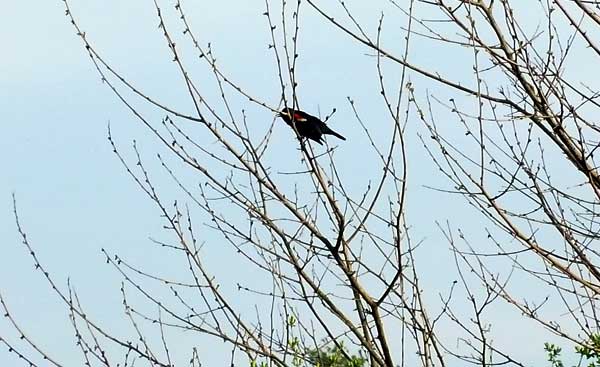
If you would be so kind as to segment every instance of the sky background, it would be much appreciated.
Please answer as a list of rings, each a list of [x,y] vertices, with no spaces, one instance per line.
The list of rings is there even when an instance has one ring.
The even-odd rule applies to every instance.
[[[3,55],[0,59],[0,139],[0,291],[22,328],[57,359],[70,366],[80,363],[65,310],[34,268],[18,236],[12,211],[12,194],[16,196],[21,222],[42,262],[63,286],[70,277],[84,304],[101,323],[118,334],[131,331],[123,321],[119,294],[120,277],[103,261],[102,248],[161,272],[177,274],[177,261],[169,262],[161,251],[149,245],[148,238],[164,236],[158,211],[127,175],[107,142],[107,126],[109,122],[116,140],[126,151],[135,138],[142,152],[152,158],[158,143],[102,83],[58,0],[32,3],[14,0],[3,5],[3,19],[0,25]],[[373,134],[380,137],[388,132],[377,124],[387,116],[380,98],[374,56],[325,23],[312,9],[304,6],[301,25],[299,68],[299,93],[303,109],[315,114],[338,110],[330,125],[349,139],[337,149],[338,163],[342,174],[369,176],[375,170],[371,161],[360,152],[365,141],[345,99],[350,96],[361,109]],[[150,94],[187,112],[192,110],[160,32],[152,3],[144,0],[72,1],[72,10],[89,39],[112,65]],[[280,94],[275,62],[268,48],[270,36],[264,13],[264,1],[227,1],[194,3],[184,3],[193,27],[204,43],[211,42],[223,71],[251,93],[276,108]],[[417,120],[408,125],[411,178],[408,220],[416,240],[426,240],[422,250],[424,281],[434,300],[438,290],[443,293],[456,275],[447,246],[435,224],[450,219],[480,240],[484,223],[459,199],[424,188],[424,184],[447,188],[447,184],[436,172],[417,139]],[[521,345],[516,353],[527,362],[543,360],[542,342],[550,339],[536,329],[514,334],[514,330],[528,327],[514,311],[500,307],[489,317],[496,329],[494,336],[498,343]],[[417,63],[451,75],[458,80],[473,80],[469,70],[455,55],[416,43],[411,50]],[[283,124],[275,128],[273,166],[283,172],[297,157],[292,136]],[[217,365],[228,350],[222,343],[199,337],[181,339],[181,350],[190,345],[198,345],[207,365]],[[230,266],[230,256],[217,250],[208,262],[217,272],[228,264],[224,286],[235,290],[237,278],[260,284],[260,276],[254,279]],[[245,108],[252,123],[269,125],[274,117],[270,111],[241,101],[235,108]],[[372,9],[362,3],[353,7],[370,29],[375,29],[381,8]],[[385,37],[393,50],[400,50],[403,34],[397,25],[391,25]],[[16,357],[0,347],[0,366],[16,365]],[[202,82],[210,83],[205,68],[190,62],[192,72]],[[390,85],[397,85],[399,69],[385,64]],[[415,77],[421,91],[431,89],[443,98],[445,92]],[[177,197],[166,179],[156,178],[167,197]],[[162,117],[160,113],[147,112],[156,121]],[[365,181],[357,177],[356,188],[364,187]],[[0,330],[9,330],[7,322],[1,321]],[[384,11],[398,15],[384,5]],[[171,2],[162,2],[171,11]]]

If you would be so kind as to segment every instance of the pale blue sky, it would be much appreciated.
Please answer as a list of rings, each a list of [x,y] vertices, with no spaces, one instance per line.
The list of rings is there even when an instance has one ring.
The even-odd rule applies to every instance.
[[[76,366],[80,361],[64,309],[34,269],[19,240],[12,213],[12,192],[16,194],[21,220],[42,261],[63,286],[70,276],[85,305],[109,329],[124,332],[119,290],[120,279],[104,261],[101,248],[163,272],[176,274],[181,263],[167,261],[160,252],[149,245],[148,237],[162,236],[160,215],[133,183],[112,153],[105,135],[110,121],[115,138],[125,150],[135,138],[151,162],[157,143],[100,80],[65,14],[61,1],[36,2],[12,1],[2,5],[4,17],[0,25],[3,55],[0,59],[0,109],[2,113],[0,155],[0,246],[0,290],[25,331],[56,358]],[[363,187],[374,168],[357,147],[366,143],[345,99],[352,96],[375,135],[386,133],[376,125],[386,116],[379,94],[374,60],[369,51],[355,45],[305,6],[300,39],[299,92],[303,108],[310,112],[338,110],[330,124],[349,139],[337,150],[339,169],[350,176],[360,169],[362,180],[355,181],[356,189]],[[151,94],[186,111],[190,106],[157,26],[155,11],[150,0],[72,1],[72,10],[93,44],[118,70]],[[185,4],[193,27],[204,42],[212,42],[223,71],[254,95],[276,107],[280,91],[272,57],[266,45],[271,41],[264,13],[264,1],[209,1],[199,5]],[[414,227],[413,238],[425,241],[421,266],[432,302],[437,302],[437,289],[444,293],[455,276],[449,252],[434,222],[451,219],[473,231],[474,238],[481,238],[483,224],[461,200],[422,188],[423,183],[443,187],[447,184],[435,171],[416,138],[418,122],[414,120],[409,147],[411,174],[408,221]],[[417,62],[458,79],[470,78],[470,71],[446,52],[441,59],[436,50],[416,43],[412,51]],[[541,335],[536,332],[514,334],[516,313],[500,307],[490,317],[498,331],[493,336],[500,343],[521,343],[525,345]],[[272,163],[282,170],[297,157],[291,133],[282,125],[277,125],[275,149],[282,155]],[[224,344],[187,339],[182,344],[201,345],[208,365],[228,356]],[[242,101],[235,108],[246,108],[253,123],[270,125],[273,113]],[[535,360],[541,362],[543,338],[518,352],[525,362]],[[391,49],[400,50],[403,33],[392,25],[387,37]],[[377,23],[378,9],[358,9],[371,27]],[[15,357],[0,347],[0,366],[16,365]],[[224,287],[235,289],[235,282],[247,275],[229,270],[230,285],[224,277]],[[216,270],[226,264],[227,253],[212,258]],[[174,194],[166,179],[158,179],[167,195]],[[435,86],[416,78],[421,92]],[[397,80],[398,69],[390,66],[388,76]],[[209,79],[197,68],[199,80]],[[2,319],[0,329],[5,331],[8,325]]]

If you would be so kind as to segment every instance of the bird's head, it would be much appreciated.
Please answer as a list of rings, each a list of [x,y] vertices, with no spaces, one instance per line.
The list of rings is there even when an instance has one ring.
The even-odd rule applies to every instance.
[[[279,115],[288,125],[294,122],[303,122],[307,121],[307,116],[304,112],[287,107],[281,111],[280,110]]]
[[[290,108],[287,107],[278,113],[278,116],[284,118],[282,119],[287,120],[291,121],[292,119],[293,114],[293,110]]]

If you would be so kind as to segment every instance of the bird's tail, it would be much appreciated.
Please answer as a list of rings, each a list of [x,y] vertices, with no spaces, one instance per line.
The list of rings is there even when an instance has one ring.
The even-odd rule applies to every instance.
[[[342,140],[346,140],[346,138],[340,134],[330,129],[329,130],[329,131],[325,133],[327,134],[335,136],[340,139]]]

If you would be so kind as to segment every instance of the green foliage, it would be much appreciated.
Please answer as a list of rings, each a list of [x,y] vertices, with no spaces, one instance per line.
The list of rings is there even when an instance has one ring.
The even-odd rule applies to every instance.
[[[308,359],[311,365],[317,367],[364,367],[367,361],[361,354],[357,355],[350,355],[342,345],[340,346],[335,345],[321,349],[313,349],[308,351]]]
[[[600,333],[596,333],[591,335],[587,345],[583,346],[575,346],[575,352],[588,361],[588,367],[600,367]]]
[[[575,346],[575,353],[579,358],[579,362],[576,367],[600,367],[600,333],[593,333],[590,337],[586,344],[582,346]],[[548,343],[544,343],[544,350],[546,351],[551,367],[564,367],[564,363],[562,362],[561,355],[562,349],[554,344]]]
[[[290,315],[288,318],[288,324],[290,327],[294,327],[296,324],[296,319],[294,315]]]
[[[544,349],[546,352],[548,357],[548,361],[550,362],[552,367],[564,367],[563,363],[560,359],[560,355],[562,350],[561,348],[553,344],[548,343],[544,343]]]
[[[260,364],[255,360],[251,360],[250,365],[250,367],[266,367],[268,366],[267,362],[263,361],[260,362]]]
[[[356,355],[349,354],[346,348],[342,345],[339,346],[335,345],[319,349],[309,349],[305,355],[304,359],[299,357],[298,354],[292,359],[292,365],[296,367],[304,366],[321,367],[366,367],[366,358],[360,353]],[[250,367],[267,367],[267,363],[263,361],[259,363],[255,360],[250,360]],[[290,348],[299,354],[298,341],[295,337],[290,343]]]

